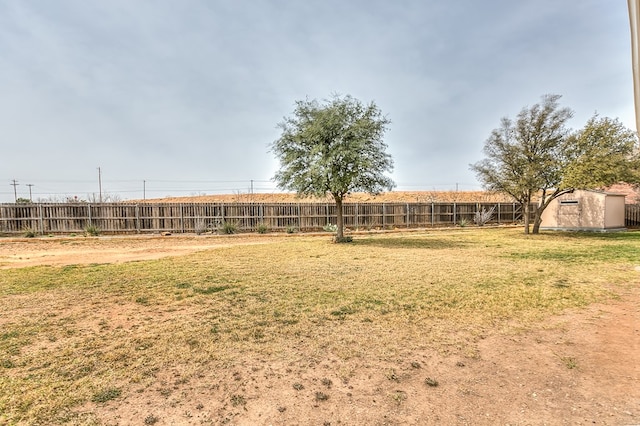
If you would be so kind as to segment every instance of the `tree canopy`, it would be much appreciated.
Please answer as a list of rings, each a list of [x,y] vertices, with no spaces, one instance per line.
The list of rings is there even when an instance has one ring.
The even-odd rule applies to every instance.
[[[621,181],[636,183],[640,181],[638,143],[636,134],[622,125],[619,121],[594,115],[581,130],[573,132],[565,125],[574,113],[568,108],[561,108],[558,103],[560,95],[544,95],[540,104],[523,108],[514,121],[503,117],[500,127],[492,131],[484,146],[485,159],[470,166],[486,189],[509,194],[524,206],[525,233],[529,233],[529,206],[535,195],[540,198],[534,221],[533,232],[538,234],[541,221],[541,214],[552,200],[565,193],[578,189],[593,189],[602,188]]]
[[[529,207],[534,196],[540,189],[556,187],[560,181],[562,165],[559,160],[561,148],[569,133],[565,123],[572,117],[573,113],[569,108],[560,108],[558,102],[560,95],[544,95],[540,104],[523,108],[514,122],[508,118],[502,118],[500,128],[494,129],[484,145],[485,159],[472,165],[471,169],[475,171],[478,178],[488,190],[507,193],[524,206],[525,233],[529,233]]]
[[[570,136],[565,151],[567,159],[567,166],[564,171],[561,188],[577,188],[582,189],[606,187],[618,182],[640,183],[640,156],[638,150],[638,140],[636,132],[625,127],[619,120],[606,117],[599,117],[597,114],[590,118],[583,128]]]
[[[373,102],[366,105],[349,95],[342,97],[336,95],[320,104],[317,100],[297,101],[294,113],[277,125],[283,133],[270,147],[280,163],[280,168],[273,179],[281,189],[294,191],[301,195],[308,195],[321,197],[331,193],[336,203],[337,215],[337,241],[342,241],[344,237],[344,223],[342,213],[342,203],[345,196],[352,192],[365,192],[376,194],[394,187],[394,182],[383,173],[393,171],[393,162],[383,138],[390,122]]]

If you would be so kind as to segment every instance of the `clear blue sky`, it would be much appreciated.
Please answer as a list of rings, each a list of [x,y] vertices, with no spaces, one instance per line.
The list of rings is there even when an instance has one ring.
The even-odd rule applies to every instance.
[[[386,140],[395,162],[394,178],[400,190],[470,190],[481,188],[468,165],[483,158],[482,145],[502,116],[515,116],[522,107],[536,103],[544,93],[563,94],[561,104],[576,111],[570,126],[580,128],[593,113],[619,118],[629,127],[634,126],[629,24],[626,0],[398,0],[257,0],[247,1],[225,0],[137,1],[125,0],[0,0],[0,202],[14,201],[12,179],[17,180],[18,197],[28,197],[30,183],[34,199],[68,195],[83,197],[98,192],[98,166],[102,173],[103,191],[124,198],[141,198],[145,180],[148,197],[224,192],[247,192],[253,179],[256,193],[276,189],[270,181],[278,166],[267,146],[280,135],[275,125],[293,111],[295,100],[307,98],[327,99],[332,93],[349,94],[365,102],[374,101],[392,122]]]

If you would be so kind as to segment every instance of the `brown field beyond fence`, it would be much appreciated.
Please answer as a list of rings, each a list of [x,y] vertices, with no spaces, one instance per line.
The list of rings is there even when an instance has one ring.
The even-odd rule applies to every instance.
[[[327,223],[336,224],[336,206],[331,203],[143,203],[137,204],[115,203],[97,203],[35,204],[0,204],[0,234],[21,234],[27,232],[43,234],[64,234],[84,232],[89,227],[96,227],[103,233],[123,234],[128,233],[156,233],[160,232],[189,233],[216,229],[224,223],[231,223],[240,231],[256,231],[259,227],[271,231],[283,231],[287,230],[314,231],[322,230]],[[345,226],[350,229],[381,229],[449,226],[462,223],[472,224],[477,211],[495,209],[489,224],[510,224],[522,221],[522,209],[518,203],[344,203]]]

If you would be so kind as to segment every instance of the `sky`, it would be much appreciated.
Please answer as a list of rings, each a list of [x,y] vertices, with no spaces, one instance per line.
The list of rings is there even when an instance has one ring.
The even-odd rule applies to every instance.
[[[538,103],[544,94],[560,94],[560,104],[575,111],[569,127],[580,129],[594,113],[620,119],[628,128],[634,128],[630,33],[626,0],[397,0],[135,0],[0,0],[0,202],[13,202],[15,197],[49,200],[75,196],[94,200],[98,194],[120,200],[217,193],[276,192],[272,179],[279,166],[268,146],[281,135],[277,124],[293,113],[296,100],[330,98],[333,94],[350,95],[365,103],[374,102],[391,122],[384,138],[395,164],[391,176],[399,190],[482,190],[469,165],[483,159],[483,144],[502,117],[515,117],[522,108]]]

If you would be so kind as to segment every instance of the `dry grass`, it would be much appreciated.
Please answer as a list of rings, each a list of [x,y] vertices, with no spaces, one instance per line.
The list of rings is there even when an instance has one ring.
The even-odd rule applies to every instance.
[[[633,266],[640,263],[638,232],[604,235],[582,234],[548,234],[524,237],[519,229],[468,229],[357,237],[353,244],[334,244],[322,238],[284,238],[271,244],[223,248],[176,258],[123,264],[26,268],[0,271],[0,298],[4,315],[0,317],[0,423],[100,423],[91,413],[91,404],[107,404],[134,392],[173,392],[164,381],[169,370],[182,383],[197,379],[202,371],[238,365],[248,358],[289,360],[310,365],[328,357],[391,359],[420,348],[473,356],[477,339],[497,328],[528,325],[567,308],[583,306],[614,295],[617,288],[637,280]]]

